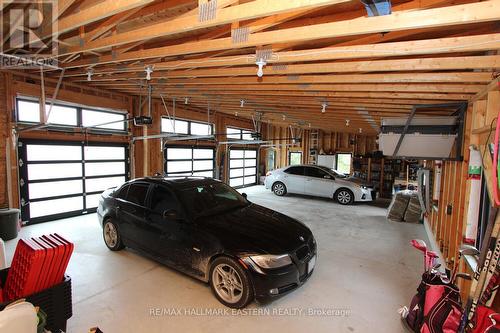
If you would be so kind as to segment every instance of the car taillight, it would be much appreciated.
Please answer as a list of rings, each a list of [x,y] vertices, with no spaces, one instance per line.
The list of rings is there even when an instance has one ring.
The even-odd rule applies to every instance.
[[[271,175],[272,173],[273,172],[269,171],[266,173],[266,177]]]

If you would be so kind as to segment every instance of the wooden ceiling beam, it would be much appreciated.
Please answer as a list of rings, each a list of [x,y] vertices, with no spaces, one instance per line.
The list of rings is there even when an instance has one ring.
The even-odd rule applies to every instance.
[[[264,68],[265,76],[322,73],[344,73],[367,72],[386,72],[409,71],[452,70],[463,70],[500,68],[500,55],[491,55],[489,56],[453,57],[380,60],[341,62],[304,64],[296,64],[281,66],[267,66]],[[152,77],[156,79],[188,78],[191,77],[211,77],[256,76],[256,65],[243,67],[168,71],[162,70],[153,72]],[[95,74],[92,80],[99,81],[106,81],[132,79],[142,79],[144,76],[143,69],[136,73],[129,73],[106,75],[100,76]]]
[[[212,40],[207,40],[144,50],[128,52],[115,57],[108,55],[102,56],[95,59],[75,63],[76,66],[87,66],[94,63],[108,63],[177,55],[241,48],[278,43],[298,42],[326,38],[358,35],[372,33],[434,27],[442,27],[500,20],[500,13],[497,9],[500,5],[500,0],[490,0],[482,2],[439,8],[405,12],[383,16],[358,18],[350,20],[286,29],[263,32],[248,35],[248,41],[234,44],[231,38],[223,38]],[[432,47],[437,48],[436,43]]]
[[[350,1],[351,0],[291,0],[285,1],[263,0],[257,0],[231,7],[217,10],[215,17],[213,20],[200,21],[198,14],[171,20],[169,24],[157,23],[148,26],[124,33],[118,34],[87,43],[82,46],[66,48],[61,50],[62,55],[69,53],[83,52],[105,48],[152,38],[160,37],[217,26],[225,24],[229,24],[235,21],[242,21],[300,9],[305,9],[334,4]]]

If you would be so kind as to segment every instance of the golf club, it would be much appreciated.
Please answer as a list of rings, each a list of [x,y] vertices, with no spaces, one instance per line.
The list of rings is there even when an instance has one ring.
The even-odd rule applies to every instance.
[[[426,257],[427,259],[427,247],[426,242],[420,239],[414,239],[410,242],[413,247],[423,252],[424,254],[424,272],[428,271],[427,270]]]
[[[478,255],[480,252],[473,246],[466,244],[462,244],[459,251],[457,261],[454,263],[452,275],[452,280],[454,284],[455,282],[456,276],[458,272],[459,267],[461,258],[465,255]]]

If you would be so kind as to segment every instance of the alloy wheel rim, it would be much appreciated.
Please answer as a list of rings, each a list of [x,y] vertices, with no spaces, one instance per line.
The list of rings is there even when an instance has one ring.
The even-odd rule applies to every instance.
[[[215,292],[225,301],[232,304],[236,303],[242,298],[243,294],[243,286],[241,278],[237,271],[232,267],[226,264],[219,264],[214,268],[212,275],[212,279]]]
[[[284,192],[284,186],[280,184],[276,184],[278,185],[275,185],[275,193],[279,195],[282,195]]]
[[[341,191],[338,196],[338,201],[340,201],[342,203],[347,203],[349,202],[351,198],[350,194],[346,191]]]
[[[104,235],[105,241],[108,246],[112,247],[116,246],[117,242],[117,233],[116,229],[112,223],[107,223],[105,226]]]

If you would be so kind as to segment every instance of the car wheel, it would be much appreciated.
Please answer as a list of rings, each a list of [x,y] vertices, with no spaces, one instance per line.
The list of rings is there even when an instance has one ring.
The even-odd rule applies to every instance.
[[[335,194],[335,198],[337,201],[339,203],[343,205],[347,205],[352,203],[354,200],[354,194],[348,189],[343,188],[338,190],[337,191]]]
[[[277,182],[273,184],[272,189],[274,193],[275,194],[279,196],[284,196],[287,192],[286,185],[281,182]]]
[[[210,271],[210,286],[216,298],[223,304],[231,308],[243,308],[254,299],[253,289],[248,274],[236,260],[228,257],[219,257],[213,261]]]
[[[103,235],[104,241],[106,245],[110,250],[114,251],[118,251],[124,248],[124,246],[119,233],[118,229],[116,225],[111,218],[105,221],[103,227]]]

